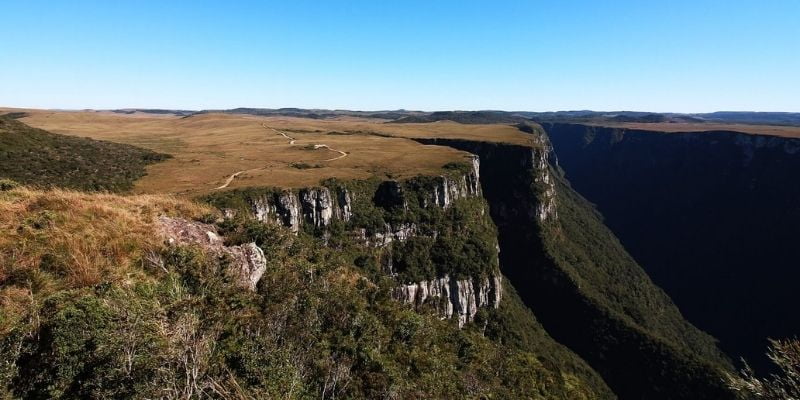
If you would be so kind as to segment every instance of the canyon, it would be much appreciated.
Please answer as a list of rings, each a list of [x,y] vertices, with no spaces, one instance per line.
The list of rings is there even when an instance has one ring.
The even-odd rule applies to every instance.
[[[544,127],[552,141],[560,166],[575,189],[592,202],[603,215],[606,223],[657,284],[671,296],[689,321],[719,339],[722,347],[735,361],[742,357],[762,368],[770,365],[763,352],[769,338],[793,337],[800,329],[800,320],[791,309],[798,299],[794,284],[798,277],[795,259],[796,233],[800,222],[799,189],[796,183],[800,175],[800,139],[730,131],[666,132],[561,123],[544,123]]]
[[[353,386],[339,393],[356,397],[386,396],[400,381],[406,396],[418,389],[436,398],[448,393],[501,393],[512,398],[539,391],[543,397],[622,399],[732,399],[735,395],[726,382],[741,355],[763,368],[766,338],[790,335],[799,329],[787,305],[793,304],[792,239],[798,219],[795,178],[800,139],[735,132],[670,132],[563,122],[534,122],[518,114],[502,116],[502,123],[491,123],[494,113],[432,113],[425,118],[463,116],[469,124],[415,118],[393,121],[332,119],[207,113],[151,116],[29,111],[1,121],[17,147],[4,158],[36,153],[44,164],[60,165],[63,154],[40,151],[21,138],[42,137],[64,152],[76,132],[89,132],[92,139],[80,139],[85,149],[108,148],[134,160],[135,170],[109,170],[109,180],[125,183],[129,197],[91,193],[110,187],[99,181],[90,187],[74,186],[86,169],[64,181],[49,177],[45,188],[36,187],[35,172],[9,168],[6,177],[23,182],[3,182],[2,206],[22,213],[7,215],[10,239],[0,242],[0,257],[28,257],[24,268],[0,274],[0,291],[6,299],[36,298],[31,312],[48,312],[45,328],[26,323],[25,306],[8,306],[7,329],[25,331],[27,336],[10,336],[0,351],[20,361],[1,371],[27,394],[39,393],[36,379],[53,380],[56,390],[70,390],[72,371],[42,378],[33,366],[46,362],[63,369],[69,364],[47,352],[52,343],[35,339],[109,313],[132,313],[120,298],[164,301],[140,316],[156,327],[207,317],[209,324],[193,325],[195,334],[226,345],[192,350],[216,360],[213,368],[200,375],[219,380],[214,369],[223,364],[240,383],[252,375],[267,379],[251,365],[273,365],[281,371],[317,371],[301,382],[308,391],[329,390],[314,379],[347,379]],[[51,255],[47,238],[65,233],[57,227],[76,218],[96,223],[99,231],[81,241],[127,231],[135,241],[113,247],[116,252],[132,251],[126,264],[77,280],[63,278],[86,269],[73,254]],[[287,145],[283,135],[264,135],[264,126],[274,126],[297,143],[328,143],[347,150],[348,158],[297,164],[306,157],[322,157],[309,146]],[[118,153],[81,152],[86,165],[112,165]],[[87,336],[66,334],[79,348],[111,334],[84,328]],[[203,145],[175,142],[175,128],[203,135]],[[86,210],[128,207],[116,217],[82,217]],[[162,329],[164,354],[188,352]],[[449,390],[430,378],[453,366]],[[90,352],[94,370],[104,371],[115,363]],[[98,246],[73,244],[79,253],[107,257]],[[43,279],[52,281],[27,297],[17,295]],[[115,136],[106,129],[118,125],[140,136]],[[288,355],[271,354],[280,342],[291,343]],[[15,243],[39,243],[41,252],[26,254],[37,247],[16,248]],[[319,367],[318,353],[340,360]],[[434,344],[444,352],[426,354],[418,349]],[[248,390],[265,390],[261,380],[248,382]],[[66,136],[29,127],[54,126]],[[114,322],[108,329],[144,329]],[[517,379],[516,384],[489,379],[488,375]],[[192,303],[177,321],[170,313]],[[252,318],[271,332],[242,323]],[[242,173],[229,180],[231,163]],[[322,353],[301,350],[313,342]],[[219,139],[212,135],[221,126],[227,130]],[[225,152],[212,150],[224,138]],[[59,192],[64,187],[88,192]]]

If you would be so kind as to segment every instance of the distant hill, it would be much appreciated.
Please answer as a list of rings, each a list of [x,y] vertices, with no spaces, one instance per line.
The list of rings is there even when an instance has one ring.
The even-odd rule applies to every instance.
[[[320,119],[348,116],[352,117],[386,119],[399,123],[425,123],[447,120],[467,124],[516,123],[532,120],[542,122],[602,123],[606,122],[639,123],[662,123],[666,122],[687,123],[700,123],[704,122],[800,126],[800,113],[784,112],[739,112],[723,111],[708,113],[661,113],[634,111],[601,111],[583,110],[547,112],[484,110],[470,111],[414,111],[401,109],[397,110],[367,111],[293,108],[280,108],[276,109],[242,107],[231,109],[194,110],[148,109],[133,108],[108,110],[115,113],[128,114],[138,113],[161,114],[171,114],[182,116],[211,113],[242,114],[265,116],[283,116]]]
[[[522,115],[541,123],[555,122],[590,123],[617,122],[648,123],[662,123],[666,122],[679,123],[727,123],[800,126],[800,113],[776,112],[722,112],[687,114],[677,113],[659,113],[624,111],[601,112],[586,110],[579,111],[538,112],[517,112],[516,115]]]
[[[528,118],[508,112],[500,111],[442,111],[416,115],[405,116],[392,122],[401,123],[426,123],[447,120],[465,124],[480,124],[503,123],[518,123],[528,121]]]
[[[387,119],[392,120],[411,115],[424,114],[420,112],[403,110],[389,111],[362,111],[340,110],[311,109],[291,108],[269,109],[259,108],[234,108],[236,109],[213,110],[204,110],[196,112],[196,114],[214,113],[237,114],[244,114],[264,116],[283,116],[307,118],[318,119],[332,118],[345,116],[367,118]]]
[[[709,121],[754,124],[792,125],[800,125],[800,113],[778,112],[715,112],[706,114],[696,114],[695,116]]]
[[[29,126],[8,116],[0,116],[0,178],[7,178],[28,185],[40,187],[61,187],[74,189],[96,191],[125,191],[132,187],[135,180],[145,175],[145,167],[150,164],[167,159],[171,156],[133,146],[56,134]]]
[[[137,112],[149,114],[172,114],[182,116],[186,116],[191,115],[196,113],[196,111],[188,110],[182,110],[160,109],[141,109],[136,108],[132,109],[118,109],[110,110],[111,112],[123,114],[133,114]]]

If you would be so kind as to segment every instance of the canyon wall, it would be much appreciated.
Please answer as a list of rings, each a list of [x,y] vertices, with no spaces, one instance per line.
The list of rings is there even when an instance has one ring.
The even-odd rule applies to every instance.
[[[577,353],[597,371],[620,398],[679,399],[717,399],[734,397],[724,386],[723,375],[729,363],[716,347],[713,339],[688,323],[664,293],[656,287],[605,226],[589,203],[573,190],[553,165],[552,150],[545,136],[538,136],[531,147],[504,144],[438,139],[418,139],[422,144],[445,145],[479,155],[481,159],[481,181],[484,195],[489,203],[491,216],[498,228],[501,270],[551,336]]]
[[[459,328],[474,320],[479,308],[498,308],[502,294],[502,279],[497,266],[497,242],[491,221],[485,211],[487,207],[481,195],[479,158],[472,155],[464,163],[449,164],[442,175],[399,180],[347,182],[331,180],[319,186],[299,189],[256,188],[228,191],[207,199],[220,208],[227,218],[248,217],[263,222],[282,225],[296,233],[305,232],[329,242],[334,232],[344,232],[348,238],[369,251],[379,265],[380,273],[396,278],[397,286],[391,293],[395,299],[418,308],[430,304],[442,318],[457,320]],[[455,257],[440,255],[437,262],[433,262],[433,252],[467,253],[477,247],[478,258],[466,258],[454,262]],[[478,214],[455,224],[447,218],[448,211],[461,215],[474,211]],[[492,229],[477,241],[472,228],[479,230]]]
[[[800,332],[800,318],[793,308],[800,298],[795,283],[800,277],[796,264],[796,239],[800,231],[800,140],[729,132],[670,133],[598,127],[573,124],[542,124],[551,138],[561,166],[574,188],[598,207],[607,224],[657,284],[664,288],[692,323],[720,339],[722,348],[735,359],[743,356],[760,368],[770,364],[764,355],[768,338],[790,338]]]

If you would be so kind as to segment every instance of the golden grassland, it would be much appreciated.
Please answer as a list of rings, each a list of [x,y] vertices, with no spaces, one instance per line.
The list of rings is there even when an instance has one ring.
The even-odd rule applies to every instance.
[[[606,123],[588,124],[592,125],[616,128],[623,128],[673,133],[688,132],[729,131],[758,135],[765,135],[792,138],[800,138],[800,127],[794,126],[761,125],[739,124],[709,123],[679,123]]]
[[[98,283],[104,275],[139,257],[148,245],[159,246],[162,240],[153,236],[155,216],[164,215],[197,218],[214,212],[209,206],[165,195],[119,195],[100,193],[88,193],[55,189],[43,191],[20,187],[0,192],[0,231],[5,232],[0,238],[0,274],[0,282],[7,279],[14,273],[7,268],[35,269],[44,264],[76,275],[67,277],[66,281],[79,286]],[[48,260],[54,254],[70,254],[68,259]],[[70,249],[63,253],[58,249]]]
[[[452,122],[442,122],[423,124],[393,124],[374,119],[346,118],[320,120],[316,119],[218,114],[204,114],[185,118],[172,115],[126,114],[86,111],[81,112],[24,110],[30,115],[20,120],[29,125],[57,133],[130,144],[173,155],[172,159],[148,167],[148,175],[137,182],[133,193],[169,193],[190,196],[206,194],[225,184],[230,176],[240,172],[227,187],[264,186],[300,187],[314,185],[327,178],[367,178],[373,176],[401,178],[422,174],[439,174],[444,164],[465,159],[466,153],[439,146],[425,146],[408,139],[421,137],[460,138],[528,144],[531,138],[510,125],[464,125]],[[275,130],[296,139],[294,144]],[[312,149],[314,145],[326,144],[329,148]],[[348,156],[330,161],[340,155],[337,151],[343,151]]]
[[[52,293],[60,289],[90,286],[103,282],[124,282],[143,271],[135,266],[142,261],[146,254],[163,248],[164,240],[156,235],[155,218],[160,215],[188,218],[197,218],[214,213],[210,208],[190,201],[164,195],[133,195],[125,196],[97,193],[92,194],[62,190],[42,191],[20,187],[0,192],[0,257],[0,311],[16,314],[12,310],[25,306],[33,295]]]
[[[172,159],[148,167],[146,176],[135,183],[133,193],[167,193],[193,197],[213,192],[228,182],[227,188],[259,186],[301,187],[314,185],[327,178],[360,179],[376,176],[387,178],[403,178],[423,174],[438,174],[445,163],[464,159],[466,153],[439,146],[423,146],[410,138],[455,138],[529,145],[531,137],[512,126],[500,124],[468,125],[448,121],[407,124],[388,123],[384,120],[348,117],[321,119],[224,114],[204,114],[185,117],[168,114],[148,114],[139,112],[131,114],[91,111],[64,111],[0,109],[5,112],[23,111],[29,114],[22,121],[32,126],[57,133],[129,144],[172,155]],[[604,123],[603,126],[671,132],[692,132],[724,130],[789,137],[800,137],[800,127],[728,124],[656,123]],[[293,144],[279,132],[295,139]],[[329,147],[313,147],[324,144]]]

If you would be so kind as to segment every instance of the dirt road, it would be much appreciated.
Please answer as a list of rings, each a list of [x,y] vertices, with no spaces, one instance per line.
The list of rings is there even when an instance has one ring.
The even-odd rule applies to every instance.
[[[322,160],[319,162],[329,162],[338,160],[348,156],[348,153],[340,150],[334,149],[325,144],[313,144],[314,149],[318,149],[322,148],[339,154],[338,156],[328,159]],[[239,175],[246,172],[264,169],[267,167],[258,168],[247,170],[238,171],[227,178],[224,184],[214,189],[219,190],[227,188],[233,181]],[[281,131],[268,126],[262,123],[262,127],[273,131],[289,140],[289,145],[295,145],[297,139],[294,138]]]

